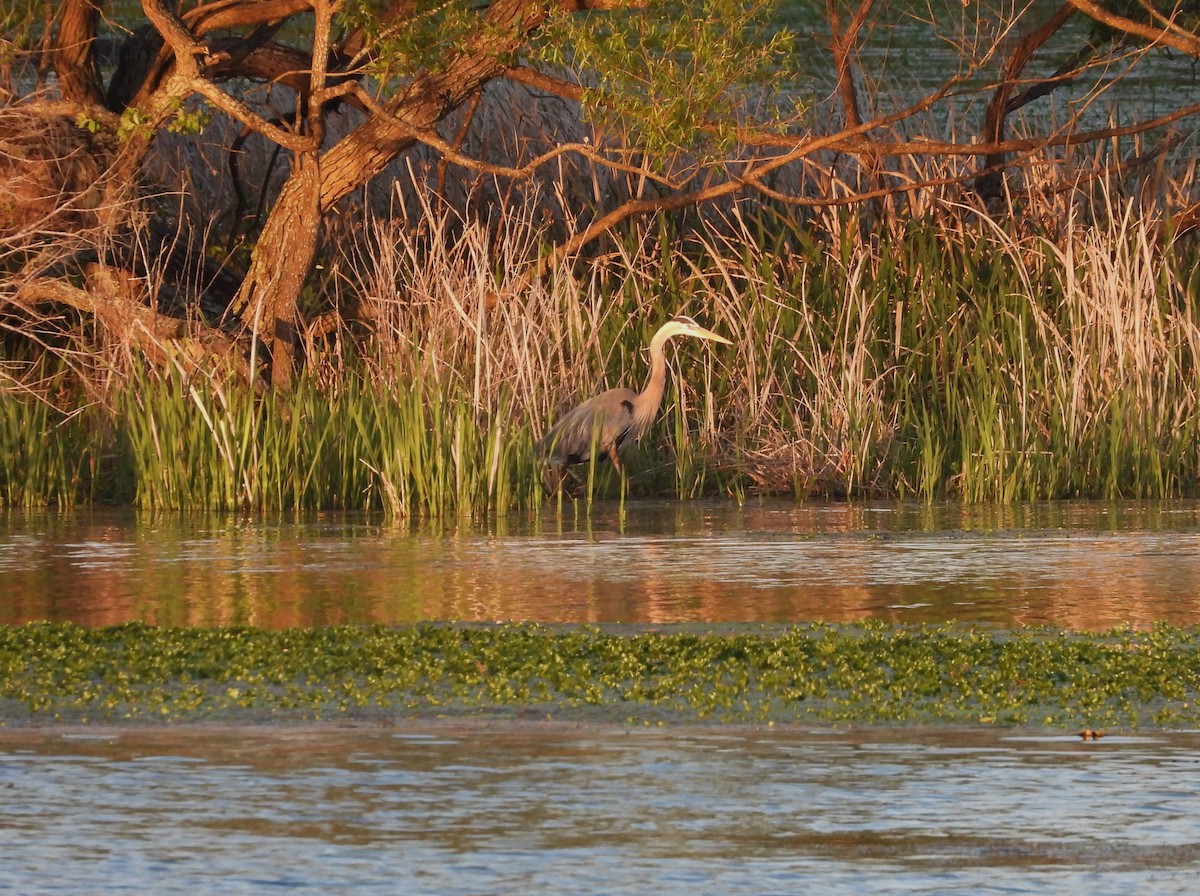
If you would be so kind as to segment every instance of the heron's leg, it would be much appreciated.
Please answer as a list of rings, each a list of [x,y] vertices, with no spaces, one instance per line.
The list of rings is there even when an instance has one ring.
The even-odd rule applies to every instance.
[[[620,513],[623,517],[625,510],[625,501],[627,490],[627,481],[624,470],[620,462],[618,449],[615,442],[608,447],[608,455],[613,466],[617,471],[619,475],[620,491]]]
[[[551,494],[557,493],[561,494],[568,472],[564,465],[550,463],[545,465],[542,469],[542,478],[544,488]]]
[[[608,456],[614,468],[620,475],[623,481],[625,475],[619,457],[618,449],[615,442],[610,444],[607,450]]]

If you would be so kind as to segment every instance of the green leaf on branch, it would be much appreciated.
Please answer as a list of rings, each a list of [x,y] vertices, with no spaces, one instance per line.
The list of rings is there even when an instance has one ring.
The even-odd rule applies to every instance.
[[[778,117],[762,113],[777,100],[770,85],[780,85],[792,49],[793,35],[772,25],[772,0],[674,0],[645,9],[556,16],[540,45],[542,60],[575,70],[588,87],[585,93],[585,112],[595,124],[619,128],[640,149],[658,157],[681,151],[703,154],[727,149],[735,142],[739,125],[753,116],[757,121]]]
[[[174,104],[175,111],[173,117],[168,121],[166,128],[169,132],[184,135],[201,134],[210,121],[212,116],[210,110],[204,107],[188,108],[178,99]]]
[[[344,5],[339,21],[347,30],[361,30],[372,52],[364,65],[382,87],[392,87],[419,72],[435,73],[443,69],[448,61],[460,53],[471,36],[480,32],[485,7],[474,0],[417,0],[406,10],[403,18],[387,18],[385,12],[392,4],[383,0],[350,0]]]
[[[118,122],[117,129],[117,138],[123,142],[139,134],[147,136],[151,133],[150,118],[137,107],[131,106],[124,110]]]

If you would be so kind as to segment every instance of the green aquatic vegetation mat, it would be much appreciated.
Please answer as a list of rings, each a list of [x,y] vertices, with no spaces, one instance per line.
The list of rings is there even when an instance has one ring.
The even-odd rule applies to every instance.
[[[1101,728],[1186,727],[1200,723],[1200,630],[1169,627],[1086,634],[1047,629],[999,631],[960,626],[825,625],[726,628],[716,633],[681,627],[650,631],[614,628],[429,624],[412,627],[343,627],[270,631],[248,628],[161,628],[138,624],[91,629],[68,624],[37,624],[0,628],[0,723],[236,720],[387,719],[480,716],[643,723],[937,723]]]

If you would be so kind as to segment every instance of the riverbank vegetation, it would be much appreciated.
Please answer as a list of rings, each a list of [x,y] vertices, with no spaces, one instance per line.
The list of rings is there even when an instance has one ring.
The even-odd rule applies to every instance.
[[[1185,101],[1133,119],[1097,112],[1114,84],[1164,60],[1156,48],[1200,56],[1185,8],[1171,21],[1081,2],[970,19],[860,5],[787,6],[791,33],[757,3],[712,7],[726,34],[667,10],[593,13],[639,39],[597,44],[578,18],[514,0],[480,11],[444,3],[378,31],[369,3],[170,4],[142,2],[148,30],[105,32],[94,3],[70,1],[43,23],[36,5],[6,21],[0,166],[14,193],[0,212],[0,505],[117,502],[152,508],[256,509],[381,508],[399,517],[535,512],[544,499],[533,443],[563,409],[600,388],[641,383],[647,338],[669,314],[684,312],[737,342],[731,349],[678,346],[663,419],[631,466],[630,493],[951,496],[969,500],[1200,495],[1200,315],[1197,310],[1196,151]],[[877,37],[899,22],[944,37],[952,73],[900,100],[901,54],[880,49]],[[152,60],[147,70],[98,59],[103,41]],[[784,70],[803,43],[820,69]],[[706,66],[667,65],[694,50]],[[759,90],[765,71],[782,91]]]
[[[961,626],[813,625],[737,633],[640,632],[530,626],[292,629],[276,633],[253,629],[166,629],[137,625],[92,629],[69,625],[34,624],[0,629],[0,716],[7,724],[222,721],[372,720],[377,722],[448,717],[655,723],[856,724],[908,723],[1054,727],[1100,732],[1141,727],[1194,727],[1200,720],[1200,633],[1163,626],[1150,630],[1083,634],[1038,629],[999,634]]]
[[[51,370],[39,395],[8,389],[0,399],[0,499],[10,506],[116,500],[150,508],[261,509],[384,508],[403,516],[532,510],[541,499],[533,441],[569,397],[644,377],[643,347],[667,304],[693,311],[738,343],[733,349],[679,351],[664,415],[647,450],[632,460],[632,493],[869,495],[1009,501],[1071,496],[1160,497],[1196,494],[1200,473],[1200,348],[1192,253],[1162,253],[1155,236],[1168,223],[1127,208],[1057,242],[1042,236],[1014,237],[984,218],[974,230],[931,227],[907,233],[884,253],[857,243],[841,257],[805,248],[803,232],[741,219],[738,239],[701,226],[687,235],[685,254],[666,233],[636,233],[604,282],[581,283],[567,271],[501,307],[487,308],[490,275],[482,228],[432,263],[429,254],[404,295],[375,267],[357,288],[376,296],[382,338],[372,358],[334,351],[289,390],[261,390],[239,379],[134,370],[82,404],[54,405],[55,388],[76,389],[69,370]],[[407,248],[399,233],[379,223],[370,252],[394,272]],[[458,287],[446,295],[435,287],[452,276]]]

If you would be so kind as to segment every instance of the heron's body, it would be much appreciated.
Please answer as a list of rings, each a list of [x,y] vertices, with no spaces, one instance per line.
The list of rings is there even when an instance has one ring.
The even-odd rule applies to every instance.
[[[662,402],[666,378],[665,343],[674,336],[685,335],[730,344],[729,340],[701,327],[692,319],[680,315],[667,322],[657,331],[650,344],[651,371],[646,386],[641,392],[620,388],[609,390],[582,402],[555,424],[539,443],[540,451],[550,465],[561,469],[573,464],[590,462],[595,445],[599,458],[606,456],[620,472],[619,452],[629,443],[638,441],[652,426]]]

